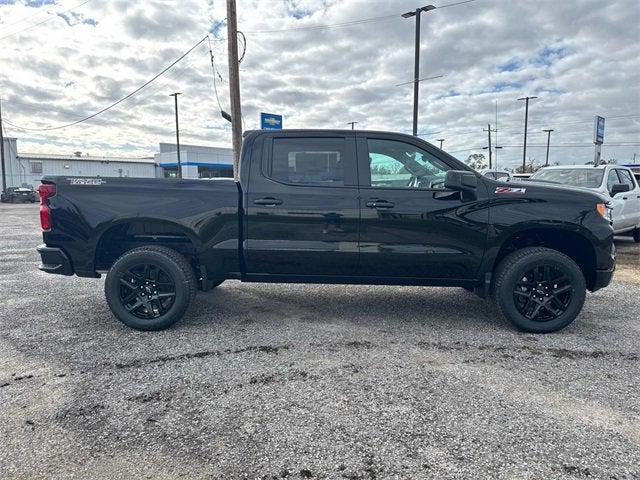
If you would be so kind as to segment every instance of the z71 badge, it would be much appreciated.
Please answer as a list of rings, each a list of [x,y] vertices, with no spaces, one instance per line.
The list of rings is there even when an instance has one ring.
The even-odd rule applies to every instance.
[[[496,187],[495,192],[495,194],[525,194],[526,192],[526,188],[504,187]]]

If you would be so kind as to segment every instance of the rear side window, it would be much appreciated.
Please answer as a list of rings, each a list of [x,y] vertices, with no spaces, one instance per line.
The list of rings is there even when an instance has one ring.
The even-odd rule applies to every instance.
[[[345,177],[345,159],[346,147],[344,138],[274,138],[273,143],[272,159],[266,176],[278,181],[291,184],[329,186],[343,186]]]

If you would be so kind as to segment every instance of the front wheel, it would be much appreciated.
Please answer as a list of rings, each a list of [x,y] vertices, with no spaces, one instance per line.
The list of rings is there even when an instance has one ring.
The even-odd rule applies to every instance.
[[[139,330],[162,330],[168,328],[182,318],[196,294],[197,288],[196,280],[190,265],[181,254],[169,248],[157,246],[145,246],[130,250],[117,259],[109,271],[105,283],[105,295],[109,306],[114,315],[127,326]]]
[[[493,286],[493,297],[500,312],[517,327],[528,332],[547,333],[559,330],[570,324],[581,311],[586,295],[586,282],[578,265],[569,257],[555,250],[539,247],[531,247],[518,250],[504,258],[495,272],[495,282]]]

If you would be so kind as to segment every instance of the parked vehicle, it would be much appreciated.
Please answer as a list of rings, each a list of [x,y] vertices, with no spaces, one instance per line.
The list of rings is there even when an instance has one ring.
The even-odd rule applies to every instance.
[[[0,200],[5,203],[23,203],[27,202],[31,203],[35,203],[36,199],[36,193],[32,186],[24,186],[22,187],[8,187],[5,192],[0,195]]]
[[[611,208],[612,223],[615,234],[631,233],[636,242],[640,242],[640,187],[631,170],[627,167],[609,164],[596,167],[587,165],[575,166],[561,166],[545,167],[534,174],[529,180],[534,181],[540,181],[551,182],[589,189],[599,193],[606,198]]]
[[[513,173],[512,175],[511,173],[511,178],[515,180],[525,180],[529,179],[532,175],[532,173]]]
[[[42,196],[41,217],[45,245],[38,247],[42,260],[41,271],[95,278],[106,272],[105,294],[113,315],[132,328],[159,331],[181,319],[198,290],[210,290],[229,278],[252,282],[426,285],[465,287],[484,297],[492,296],[503,315],[520,328],[532,332],[549,332],[563,328],[574,320],[583,306],[586,290],[595,291],[608,285],[616,265],[612,231],[602,196],[585,190],[572,191],[564,187],[500,182],[484,177],[441,150],[413,136],[381,132],[353,131],[286,130],[246,132],[241,155],[240,182],[161,179],[44,177],[40,191]]]
[[[495,180],[506,181],[510,181],[511,175],[509,172],[492,169],[480,169],[480,174],[486,177],[491,178]]]

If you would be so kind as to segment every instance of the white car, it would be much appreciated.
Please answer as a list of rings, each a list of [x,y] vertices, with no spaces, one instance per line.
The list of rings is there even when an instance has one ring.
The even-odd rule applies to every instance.
[[[612,209],[611,217],[615,234],[632,233],[635,241],[640,243],[640,187],[631,170],[626,167],[608,164],[596,167],[587,165],[575,166],[558,166],[546,167],[533,174],[529,180],[550,182],[585,188],[598,192],[609,200],[609,204]]]

